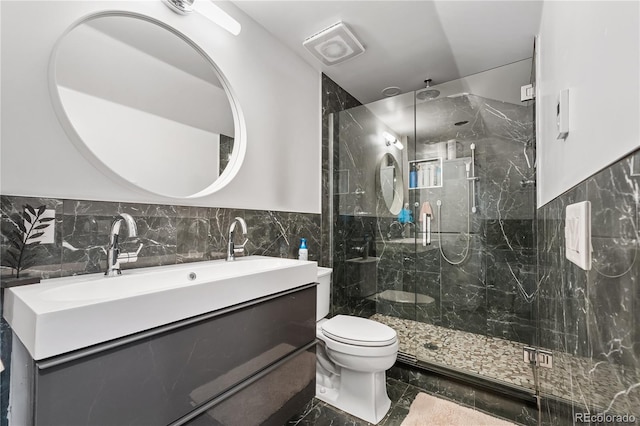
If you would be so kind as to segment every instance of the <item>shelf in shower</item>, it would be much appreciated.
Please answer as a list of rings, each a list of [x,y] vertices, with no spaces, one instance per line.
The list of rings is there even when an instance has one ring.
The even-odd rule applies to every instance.
[[[410,161],[409,162],[411,173],[416,173],[415,181],[413,186],[410,185],[409,189],[437,188],[442,187],[442,168],[443,160],[440,156],[435,158],[427,158],[418,160]],[[410,177],[410,184],[412,180]]]
[[[424,294],[417,293],[398,290],[391,290],[389,289],[373,295],[368,299],[374,300],[380,302],[380,301],[400,303],[407,304],[429,304],[434,302],[436,300],[432,297]]]

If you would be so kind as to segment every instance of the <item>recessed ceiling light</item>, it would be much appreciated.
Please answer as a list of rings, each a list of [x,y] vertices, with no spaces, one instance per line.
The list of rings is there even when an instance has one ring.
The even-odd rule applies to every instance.
[[[311,36],[304,40],[303,46],[326,65],[335,65],[364,53],[364,48],[345,24],[341,22],[339,22]]]
[[[399,87],[391,86],[392,87],[388,87],[382,90],[382,93],[383,95],[388,97],[397,95],[401,93],[401,89]]]

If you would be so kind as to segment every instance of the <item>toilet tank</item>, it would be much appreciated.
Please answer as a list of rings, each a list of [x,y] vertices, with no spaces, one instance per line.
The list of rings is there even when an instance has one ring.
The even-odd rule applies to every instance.
[[[317,267],[317,281],[320,283],[317,287],[317,304],[316,321],[318,321],[329,314],[330,306],[330,289],[332,269],[324,267]]]

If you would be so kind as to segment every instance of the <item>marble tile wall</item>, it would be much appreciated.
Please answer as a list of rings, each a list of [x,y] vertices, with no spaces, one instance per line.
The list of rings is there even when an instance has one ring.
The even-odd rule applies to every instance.
[[[140,243],[144,244],[136,263],[123,264],[123,269],[199,261],[223,258],[225,254],[229,227],[234,217],[238,216],[244,218],[248,225],[249,242],[246,247],[246,254],[296,258],[300,238],[305,237],[309,242],[309,260],[319,260],[321,247],[320,234],[320,215],[284,212],[141,204],[1,196],[2,234],[0,249],[5,253],[9,243],[7,234],[13,227],[11,221],[22,213],[25,204],[37,207],[43,205],[56,211],[54,244],[42,244],[35,247],[35,264],[25,271],[25,275],[47,278],[99,272],[105,270],[108,237],[112,221],[120,213],[128,213],[133,216],[138,228],[138,239],[134,241],[121,240],[122,250],[131,251],[137,248]],[[10,267],[2,266],[2,277],[8,277],[13,273]]]
[[[361,316],[369,316],[375,313],[375,302],[366,299],[367,289],[363,285],[371,283],[372,268],[376,263],[359,264],[347,261],[361,256],[353,248],[363,246],[365,233],[372,238],[370,256],[375,257],[375,235],[377,227],[377,219],[373,217],[346,215],[340,212],[340,197],[333,188],[337,183],[330,174],[340,169],[340,136],[342,128],[353,120],[342,120],[340,112],[363,105],[323,73],[322,78],[322,150],[323,154],[322,173],[322,230],[321,235],[322,247],[320,264],[333,267],[332,286],[332,314],[357,314]]]
[[[333,172],[330,168],[330,164],[337,160],[337,151],[330,144],[334,135],[339,135],[339,112],[362,104],[323,73],[322,76],[322,149],[322,206],[321,237],[322,247],[319,265],[329,267],[333,265],[331,241],[332,241],[332,219],[337,211],[337,204],[334,212],[329,212],[334,198],[333,180],[331,175]],[[332,114],[332,121],[328,118]],[[334,126],[329,128],[331,122]]]
[[[399,189],[387,195],[391,205],[396,197],[401,204],[400,196],[408,191],[407,186],[395,182],[402,180],[408,163],[402,159],[406,153],[392,145],[387,146],[382,135],[382,131],[395,132],[373,113],[369,106],[365,105],[343,111],[337,115],[339,132],[334,136],[334,159],[333,166],[336,175],[340,176],[339,181],[339,191],[334,191],[338,197],[334,199],[340,215],[347,215],[377,217],[389,217],[393,218],[397,215],[390,212],[382,192],[380,181],[382,161],[386,160],[386,166],[392,158],[396,178],[393,182],[394,189]],[[405,196],[404,201],[409,202]]]
[[[6,281],[14,274],[12,269],[5,266],[10,233],[14,228],[13,224],[23,213],[24,205],[35,207],[44,206],[55,211],[53,244],[41,244],[33,247],[34,263],[20,276],[48,278],[103,272],[106,267],[106,248],[112,220],[120,213],[130,213],[136,221],[139,239],[135,241],[121,240],[121,249],[127,251],[135,251],[140,243],[144,244],[136,263],[123,264],[123,269],[201,261],[225,258],[229,227],[234,217],[243,217],[247,223],[249,232],[246,253],[250,255],[263,255],[296,259],[300,238],[308,238],[309,260],[318,261],[321,255],[320,215],[303,213],[140,204],[10,196],[0,195],[1,227],[0,254],[3,260],[1,280]],[[8,393],[8,382],[11,348],[11,331],[3,319],[0,323],[1,359],[7,369],[1,373],[1,403],[0,424],[5,424]]]
[[[620,414],[633,414],[640,419],[640,286],[638,282],[640,274],[640,260],[637,255],[640,244],[638,222],[640,191],[640,174],[638,170],[640,155],[637,153],[621,160],[589,178],[566,193],[540,208],[538,219],[538,289],[537,300],[539,305],[538,324],[539,344],[552,350],[560,363],[565,358],[570,359],[570,368],[548,370],[540,368],[540,385],[543,394],[571,401],[571,410],[575,413],[582,412]],[[583,270],[566,259],[564,231],[566,205],[584,201],[591,202],[592,256],[592,268],[588,271]],[[545,408],[545,414],[551,423],[557,411],[550,402]]]
[[[378,218],[370,217],[343,215],[338,215],[334,223],[333,272],[333,293],[332,297],[333,307],[333,314],[344,314],[368,317],[376,312],[376,302],[367,298],[376,293],[377,274],[379,273],[378,258],[375,248],[375,232]],[[365,244],[365,233],[371,238],[373,242],[369,245],[368,262],[365,262],[357,248]],[[364,262],[353,262],[359,259]]]

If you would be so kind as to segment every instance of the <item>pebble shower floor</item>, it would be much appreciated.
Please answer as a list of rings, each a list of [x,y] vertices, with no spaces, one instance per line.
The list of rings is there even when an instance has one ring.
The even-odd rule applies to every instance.
[[[461,331],[410,320],[379,314],[375,314],[370,318],[393,328],[398,334],[401,353],[416,357],[420,361],[438,365],[504,382],[535,391],[536,387],[533,368],[523,361],[523,349],[526,345],[518,342]],[[596,405],[604,411],[632,414],[640,418],[640,397],[630,399],[619,395],[620,388],[631,384],[621,383],[625,376],[623,369],[628,368],[560,352],[553,352],[553,369],[539,368],[538,380],[541,394],[564,399],[573,394],[575,398],[583,394],[597,395]],[[637,378],[640,372],[629,375]]]

